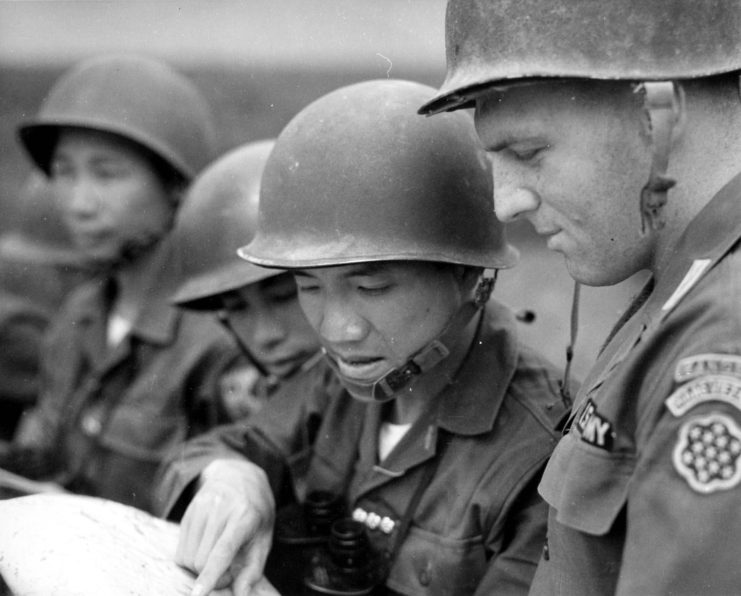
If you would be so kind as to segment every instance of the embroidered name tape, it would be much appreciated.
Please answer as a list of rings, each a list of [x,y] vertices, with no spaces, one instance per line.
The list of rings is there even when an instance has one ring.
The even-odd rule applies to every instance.
[[[722,490],[727,490],[738,485],[741,480],[741,430],[735,421],[727,415],[716,413],[703,417],[694,417],[680,427],[672,459],[676,470],[697,493],[708,494]]]
[[[691,409],[699,404],[712,401],[728,403],[741,411],[741,379],[726,375],[707,375],[685,384],[678,389],[664,401],[666,406],[673,415],[678,417],[682,416]]]
[[[613,445],[614,437],[614,431],[611,423],[600,415],[597,411],[595,403],[590,399],[588,399],[580,414],[577,416],[575,425],[581,436],[581,440],[600,448],[607,450],[611,450]]]
[[[725,354],[717,354],[709,353],[683,358],[678,362],[674,377],[677,382],[685,382],[701,376],[719,374],[736,376],[741,378],[741,356]]]

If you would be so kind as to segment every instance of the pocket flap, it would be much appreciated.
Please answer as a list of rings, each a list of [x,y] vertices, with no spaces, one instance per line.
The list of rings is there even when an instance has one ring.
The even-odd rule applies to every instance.
[[[594,535],[603,535],[608,532],[626,502],[629,484],[635,465],[635,455],[609,452],[578,440],[572,433],[562,439],[554,451],[539,488],[540,494],[556,512],[556,520],[560,523],[579,531]]]

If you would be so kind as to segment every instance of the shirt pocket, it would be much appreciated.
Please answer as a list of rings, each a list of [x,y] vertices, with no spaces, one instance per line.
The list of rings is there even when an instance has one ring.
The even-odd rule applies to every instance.
[[[626,502],[630,482],[635,466],[635,455],[622,452],[609,452],[580,441],[573,436],[566,436],[560,443],[553,455],[539,487],[540,494],[556,512],[556,520],[566,526],[591,535],[600,536],[608,533]]]
[[[98,440],[99,444],[122,456],[132,459],[153,463],[157,463],[175,446],[186,439],[186,428],[184,419],[180,416],[167,416],[160,412],[149,412],[145,410],[127,407],[116,409],[107,424],[103,423]]]
[[[458,595],[473,594],[481,581],[487,569],[486,555],[482,535],[463,539],[450,539],[413,526],[407,535],[392,567],[387,585],[393,590],[407,594],[444,595],[454,594]]]

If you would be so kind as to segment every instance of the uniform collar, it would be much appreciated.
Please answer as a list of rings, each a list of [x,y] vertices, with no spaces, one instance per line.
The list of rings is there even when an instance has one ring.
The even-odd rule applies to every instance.
[[[514,316],[504,307],[491,300],[487,305],[482,323],[479,327],[470,351],[454,379],[437,397],[430,407],[401,440],[407,447],[403,449],[394,449],[382,465],[377,464],[378,434],[381,421],[383,404],[367,404],[365,423],[358,429],[359,461],[353,494],[353,499],[397,477],[403,476],[405,472],[433,458],[440,447],[438,437],[440,429],[457,435],[472,436],[491,431],[515,372],[518,355]]]
[[[440,396],[440,407],[438,421],[440,427],[454,434],[471,436],[487,432],[491,430],[516,369],[518,353],[514,318],[508,309],[494,301],[490,301],[484,312],[484,320],[480,326],[471,349],[451,384],[446,387]]]
[[[642,292],[630,309],[637,314],[628,320],[619,322],[584,383],[580,397],[588,394],[601,385],[615,367],[619,365],[636,344],[658,327],[666,316],[677,306],[689,291],[741,238],[741,211],[738,207],[738,202],[741,197],[741,173],[721,189],[690,223],[679,239],[671,254],[668,267],[658,280],[649,280],[647,288],[654,284],[649,296],[646,291]]]
[[[143,302],[141,311],[131,327],[130,335],[148,343],[165,345],[174,341],[178,322],[181,316],[177,309],[168,302],[177,281],[172,263],[172,244],[166,238],[154,248],[156,252],[153,258],[146,287],[147,299]],[[100,324],[102,329],[105,329],[105,320],[109,307],[114,280],[108,277],[91,280],[85,288],[81,288],[79,298],[73,316],[75,320],[85,325]]]
[[[738,204],[741,197],[741,173],[726,184],[696,216],[690,223],[678,241],[669,258],[667,268],[656,281],[656,286],[644,311],[646,324],[656,324],[672,310],[707,271],[711,269],[741,238],[741,211]],[[659,317],[655,316],[656,310],[660,312]]]

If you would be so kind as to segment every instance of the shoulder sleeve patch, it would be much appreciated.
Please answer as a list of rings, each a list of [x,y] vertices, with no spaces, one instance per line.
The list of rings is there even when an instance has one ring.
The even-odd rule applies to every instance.
[[[673,415],[678,417],[682,416],[692,408],[701,403],[712,401],[730,404],[741,411],[741,378],[725,375],[708,375],[696,379],[681,386],[665,400],[666,406]]]
[[[678,439],[673,452],[673,463],[676,470],[687,482],[694,491],[704,494],[709,494],[717,491],[730,489],[738,485],[741,478],[741,430],[736,422],[728,416],[720,413],[714,413],[703,417],[693,417],[681,426],[678,432]]]
[[[737,355],[708,353],[690,356],[680,359],[676,366],[674,378],[678,382],[686,382],[701,376],[718,374],[735,376],[741,379],[741,356]]]

